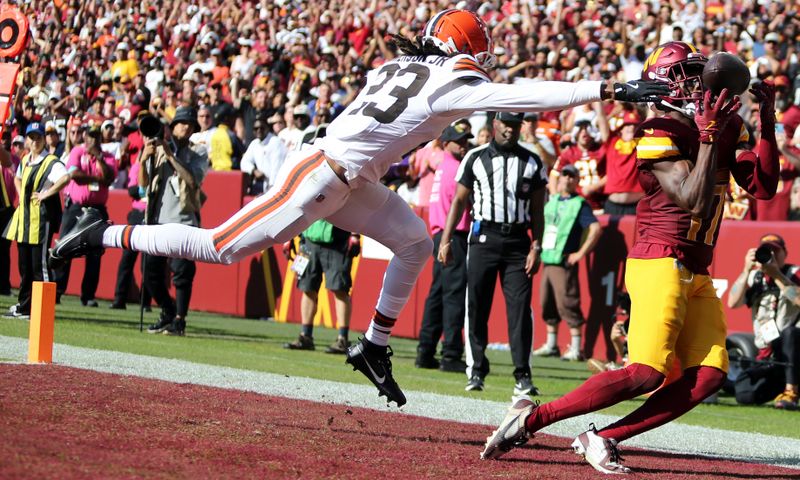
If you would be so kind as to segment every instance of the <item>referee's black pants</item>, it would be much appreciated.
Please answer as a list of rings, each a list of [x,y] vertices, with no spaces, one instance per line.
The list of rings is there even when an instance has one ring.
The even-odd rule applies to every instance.
[[[90,300],[94,300],[99,281],[101,264],[102,251],[96,251],[86,255],[85,260],[85,268],[81,288],[80,300],[85,303]],[[82,214],[84,205],[80,205],[72,202],[64,211],[62,217],[62,223],[60,233],[61,238],[67,234],[75,225],[78,219]],[[71,260],[67,260],[61,268],[55,272],[57,287],[57,296],[60,298],[65,292],[67,288],[71,267]],[[107,208],[103,205],[97,206],[85,206],[96,209],[104,220],[108,220]]]
[[[532,280],[525,272],[525,262],[531,246],[530,238],[524,232],[507,235],[494,231],[485,229],[478,235],[470,234],[468,253],[467,312],[468,351],[467,358],[467,375],[472,376],[477,375],[483,378],[490,372],[490,366],[485,351],[488,341],[488,323],[497,278],[499,274],[506,304],[508,327],[508,335],[514,369],[515,379],[531,375],[530,366],[533,326],[531,306]]]
[[[423,319],[419,334],[418,354],[430,357],[434,357],[440,337],[442,338],[442,358],[449,360],[461,360],[464,349],[462,334],[465,315],[465,301],[467,277],[466,255],[467,251],[467,232],[454,232],[451,243],[452,263],[445,267],[436,259],[443,231],[438,231],[434,236],[432,283],[425,303]]]

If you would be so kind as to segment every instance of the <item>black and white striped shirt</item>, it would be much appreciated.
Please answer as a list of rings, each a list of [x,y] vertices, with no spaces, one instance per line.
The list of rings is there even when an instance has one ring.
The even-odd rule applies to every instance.
[[[492,141],[467,152],[459,167],[456,177],[457,181],[472,191],[473,211],[473,219],[483,221],[513,224],[527,224],[531,221],[529,212],[531,193],[546,186],[547,180],[545,169],[539,157],[533,152],[519,145],[510,150],[501,149]]]

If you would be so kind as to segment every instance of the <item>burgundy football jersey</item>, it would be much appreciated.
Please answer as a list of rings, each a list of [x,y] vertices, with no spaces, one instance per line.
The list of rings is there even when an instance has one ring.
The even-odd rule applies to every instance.
[[[732,169],[736,162],[735,156],[738,145],[749,138],[741,119],[738,115],[729,121],[719,140],[718,164],[713,202],[710,215],[705,218],[695,217],[674,203],[662,189],[651,169],[652,163],[666,161],[689,160],[693,163],[697,156],[699,145],[699,134],[694,124],[688,125],[670,117],[659,117],[645,121],[637,131],[637,166],[639,170],[639,181],[644,189],[645,195],[640,201],[637,208],[637,219],[638,237],[628,257],[641,259],[675,257],[691,271],[698,274],[707,274],[721,222],[725,198]]]

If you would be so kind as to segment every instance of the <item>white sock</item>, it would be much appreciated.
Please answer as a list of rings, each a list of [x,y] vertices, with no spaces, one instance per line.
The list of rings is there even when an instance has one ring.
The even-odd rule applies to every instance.
[[[105,247],[120,248],[122,244],[122,233],[128,225],[112,225],[107,228],[103,234],[103,246]]]
[[[571,338],[571,345],[570,347],[571,351],[576,352],[580,352],[581,346],[581,335],[573,335]]]
[[[552,349],[557,347],[557,333],[553,332],[549,332],[548,331],[547,336],[546,346]]]
[[[387,317],[376,311],[365,334],[366,340],[375,345],[380,346],[387,346],[393,325],[396,321],[396,319]]]

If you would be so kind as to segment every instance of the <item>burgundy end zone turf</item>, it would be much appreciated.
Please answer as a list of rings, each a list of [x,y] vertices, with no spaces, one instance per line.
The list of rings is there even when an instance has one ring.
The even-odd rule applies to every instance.
[[[106,374],[59,366],[0,365],[0,478],[196,478],[448,478],[536,478],[559,479],[594,478],[596,472],[569,450],[569,439],[541,436],[499,461],[479,461],[479,453],[491,427],[433,420],[413,416],[260,395],[252,393]],[[727,461],[705,459],[623,448],[626,464],[636,471],[635,478],[666,479],[691,478],[800,478],[798,470]]]

